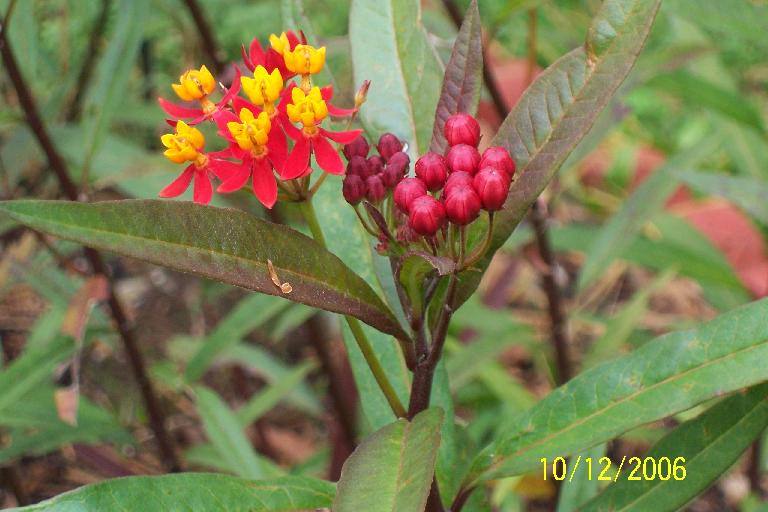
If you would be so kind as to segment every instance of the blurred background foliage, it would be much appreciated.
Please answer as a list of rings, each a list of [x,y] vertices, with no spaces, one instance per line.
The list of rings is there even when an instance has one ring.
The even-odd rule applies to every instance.
[[[639,346],[660,333],[690,325],[768,293],[768,149],[765,124],[768,113],[768,2],[756,0],[669,0],[664,2],[647,46],[620,92],[567,162],[546,194],[551,216],[550,235],[560,261],[555,275],[565,297],[574,365],[582,370]],[[308,308],[113,257],[110,263],[163,401],[171,431],[188,469],[212,469],[255,478],[283,472],[327,476],[340,435],[327,383],[312,342],[317,327]],[[155,97],[171,97],[170,85],[186,68],[212,63],[202,44],[199,30],[182,0],[18,0],[8,30],[12,47],[54,138],[76,178],[97,199],[128,197],[153,198],[177,169],[160,155],[159,135],[167,129]],[[82,260],[75,245],[33,235],[1,220],[3,253],[0,257],[0,322],[5,360],[32,369],[47,360],[47,371],[27,372],[25,380],[0,370],[0,389],[14,389],[0,404],[0,465],[19,468],[25,474],[22,496],[35,501],[84,483],[113,476],[160,472],[145,417],[107,316],[97,310],[89,321],[81,353],[80,398],[77,427],[60,420],[55,413],[50,371],[73,358],[54,343],[74,293],[83,285]],[[545,297],[538,280],[541,267],[529,227],[523,224],[498,255],[479,294],[456,315],[446,353],[450,386],[470,447],[486,444],[504,423],[545,395],[554,386]],[[292,19],[327,48],[340,105],[351,105],[354,89],[347,34],[348,0],[237,1],[200,0],[224,61],[239,61],[240,45],[292,27]],[[542,69],[582,41],[599,0],[480,0],[490,65],[509,107],[524,90],[529,9],[538,14],[536,63]],[[0,190],[3,198],[56,198],[60,194],[4,72],[0,77]],[[699,500],[696,510],[757,510],[760,471],[765,475],[767,456],[759,446]],[[498,481],[492,491],[499,511],[552,507],[556,490],[531,476]],[[441,2],[423,1],[423,20],[440,55],[447,60],[456,31]],[[640,454],[681,417],[631,432],[595,453]],[[261,214],[257,202],[244,193],[215,201]],[[499,119],[484,96],[480,110],[486,134],[492,134]],[[335,363],[346,373],[340,334],[329,330]],[[20,496],[0,491],[0,506],[14,504]],[[221,81],[231,80],[231,70],[220,70]]]

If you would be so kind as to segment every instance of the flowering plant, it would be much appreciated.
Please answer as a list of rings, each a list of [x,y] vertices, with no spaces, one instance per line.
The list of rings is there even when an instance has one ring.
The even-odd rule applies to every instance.
[[[524,485],[531,471],[544,464],[543,479],[564,480],[566,463],[575,470],[583,453],[603,455],[606,442],[624,432],[750,385],[750,391],[723,400],[653,448],[660,462],[675,444],[701,458],[723,431],[740,428],[736,448],[744,449],[766,424],[764,369],[750,362],[753,354],[765,355],[766,328],[753,321],[766,311],[761,302],[695,330],[649,342],[638,351],[573,379],[568,364],[557,364],[550,373],[561,386],[526,412],[516,411],[508,429],[491,439],[485,424],[498,422],[496,410],[480,419],[453,410],[460,392],[484,393],[448,383],[444,356],[454,315],[474,295],[488,264],[532,207],[531,225],[539,238],[547,234],[537,213],[537,199],[629,73],[650,31],[660,0],[606,0],[593,21],[584,44],[553,63],[534,80],[534,51],[527,90],[495,131],[477,120],[478,100],[482,93],[483,47],[477,1],[470,2],[448,60],[443,64],[421,22],[420,2],[353,0],[350,15],[350,55],[357,94],[335,100],[326,48],[294,27],[241,47],[241,63],[185,69],[159,101],[165,117],[157,148],[178,170],[157,193],[161,199],[83,202],[44,129],[35,132],[70,201],[5,201],[0,209],[17,223],[89,246],[86,255],[95,274],[108,274],[98,248],[336,314],[361,405],[362,421],[340,415],[328,430],[344,429],[353,447],[333,454],[332,482],[318,477],[311,463],[288,471],[252,451],[243,431],[253,413],[278,400],[266,393],[234,415],[201,380],[208,367],[229,348],[226,329],[185,362],[184,379],[173,391],[196,404],[211,443],[186,456],[252,480],[198,473],[108,481],[54,499],[34,510],[103,510],[116,501],[123,510],[231,510],[438,511],[483,510],[511,485]],[[93,280],[78,301],[81,319],[92,302],[106,299],[141,384],[153,433],[171,471],[181,468],[116,292]],[[589,503],[578,492],[563,509],[625,510],[655,494],[657,488],[629,486],[618,467],[613,485],[600,494],[591,485]],[[698,460],[702,476],[663,503],[681,507],[712,473]],[[72,353],[83,326],[69,330],[56,352]],[[329,375],[336,359],[321,339],[316,348]],[[724,424],[721,408],[755,420],[747,426],[736,421]],[[712,332],[739,332],[731,345],[714,343]],[[732,448],[719,464],[727,468],[738,454]],[[557,303],[549,301],[557,344]],[[667,474],[680,476],[686,468],[675,462]],[[192,187],[191,201],[172,200]],[[712,368],[722,363],[733,371],[714,374]],[[551,287],[556,291],[555,275],[544,273]],[[303,26],[308,21],[303,14],[292,21]]]

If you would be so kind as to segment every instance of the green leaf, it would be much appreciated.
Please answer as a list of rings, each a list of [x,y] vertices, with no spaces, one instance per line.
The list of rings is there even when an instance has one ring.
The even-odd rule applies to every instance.
[[[427,149],[431,138],[434,116],[440,93],[440,85],[443,75],[442,65],[421,22],[421,3],[411,0],[384,0],[373,2],[366,0],[353,0],[350,8],[349,27],[355,83],[361,83],[365,80],[372,80],[366,104],[360,111],[360,117],[369,135],[376,138],[385,132],[391,132],[408,142],[412,161]]]
[[[580,507],[595,496],[599,490],[598,486],[600,482],[587,471],[576,471],[571,480],[571,476],[560,489],[556,512],[574,512],[578,510],[583,510]],[[601,457],[605,455],[606,444],[601,444],[577,455],[584,459],[590,458],[597,463]],[[574,464],[574,459],[571,458],[570,464]]]
[[[681,425],[658,442],[645,456],[655,459],[656,478],[651,480],[629,481],[626,470],[617,484],[611,485],[598,497],[584,506],[580,511],[633,511],[656,510],[660,512],[678,510],[708,487],[732,466],[753,441],[768,425],[768,384],[762,384],[747,391],[725,399],[697,417]],[[673,464],[679,456],[685,459],[676,465],[685,467],[685,478],[679,478],[683,473],[678,469],[676,479],[674,469],[662,464],[660,459],[665,458]],[[663,480],[658,476],[665,476],[672,470],[672,477]],[[647,468],[647,474],[651,472],[650,459]],[[630,464],[627,469],[635,466]]]
[[[407,294],[414,315],[419,315],[423,308],[423,300],[425,285],[424,281],[431,273],[438,277],[447,275],[453,272],[455,264],[451,258],[432,255],[423,251],[409,251],[400,258],[397,265],[396,272],[397,278]]]
[[[518,166],[517,179],[513,182],[504,210],[497,212],[492,249],[478,266],[485,268],[493,254],[510,235],[573,149],[585,135],[633,66],[646,41],[661,0],[606,0],[592,22],[584,47],[573,50],[548,67],[525,92],[503,123],[491,144],[504,146],[510,151]],[[478,286],[481,274],[476,273],[460,283],[457,303],[463,303]],[[478,229],[486,229],[479,223]]]
[[[594,340],[584,355],[582,362],[582,368],[589,368],[601,362],[620,355],[623,346],[647,310],[648,301],[653,293],[667,284],[675,275],[675,270],[669,269],[638,291],[627,304],[619,310],[612,313],[605,325],[605,331],[600,337]]]
[[[267,295],[255,294],[241,300],[226,317],[219,322],[211,333],[206,336],[200,349],[193,357],[188,364],[185,371],[185,377],[188,382],[193,382],[201,378],[220,353],[240,342],[243,337],[260,326],[285,309],[289,303]]]
[[[447,144],[443,131],[444,124],[450,116],[459,112],[474,114],[477,108],[482,84],[482,73],[483,61],[481,31],[482,29],[478,7],[477,0],[472,0],[466,13],[453,47],[451,55],[445,70],[442,88],[436,111],[434,125],[430,147],[430,151],[443,154],[447,148]]]
[[[679,185],[678,173],[682,167],[688,167],[694,165],[711,153],[716,146],[710,139],[703,142],[698,142],[691,148],[676,155],[659,168],[636,189],[603,227],[599,236],[587,254],[585,262],[580,271],[577,285],[578,289],[582,290],[604,272],[605,268],[625,249],[632,239],[631,235],[639,231],[642,227],[653,215],[662,210],[667,200]]]
[[[52,379],[53,370],[63,361],[74,352],[74,343],[72,338],[67,336],[58,336],[45,346],[28,350],[21,356],[0,372],[0,413],[11,407],[28,393],[48,380]]]
[[[768,355],[768,298],[736,309],[694,329],[671,333],[648,343],[629,355],[589,370],[557,389],[503,430],[505,435],[486,448],[475,461],[469,482],[518,474],[536,468],[540,457],[567,456],[575,452],[608,440],[633,428],[690,408],[703,401],[768,379],[768,368],[763,362]]]
[[[652,78],[646,85],[677,96],[684,102],[698,110],[705,108],[715,111],[737,122],[750,127],[760,133],[765,131],[759,110],[748,100],[748,96],[726,90],[702,77],[694,75],[684,70],[677,70],[671,73],[658,75]]]
[[[249,401],[235,412],[241,425],[246,426],[255,421],[275,406],[291,392],[298,388],[310,371],[314,368],[314,364],[310,363],[306,363],[292,369],[280,380],[268,386],[263,390],[253,396]]]
[[[418,414],[411,422],[401,419],[379,430],[363,441],[344,464],[332,510],[339,512],[357,512],[363,510],[367,512],[388,512],[424,510],[433,476],[436,457],[440,440],[440,428],[443,418],[442,410],[434,408]]]
[[[111,118],[124,100],[124,95],[129,76],[136,62],[136,56],[144,36],[145,17],[149,9],[149,2],[145,0],[121,0],[117,9],[117,19],[114,25],[115,31],[109,39],[109,44],[97,67],[95,80],[84,103],[83,121],[85,139],[89,141],[85,156],[85,168],[89,167],[101,143],[109,129]]]
[[[196,387],[197,405],[207,436],[220,456],[225,460],[228,467],[238,468],[238,475],[246,478],[259,479],[266,475],[273,476],[280,471],[273,469],[266,459],[257,456],[254,450],[244,433],[238,418],[221,399],[216,393],[204,387]]]
[[[91,246],[235,285],[317,307],[354,316],[387,333],[406,337],[394,316],[374,291],[335,256],[307,237],[287,227],[266,222],[241,211],[203,206],[184,202],[149,200],[125,200],[87,204],[59,201],[21,200],[0,203],[0,209],[29,227]],[[267,261],[271,261],[281,283],[290,283],[293,291],[285,293],[271,280]]]
[[[226,475],[197,473],[185,473],[172,475],[127,477],[105,481],[79,488],[38,504],[22,508],[10,509],[14,511],[62,512],[102,512],[106,510],[119,510],[125,512],[144,512],[150,510],[169,512],[184,512],[192,510],[226,510],[230,512],[289,512],[305,509],[317,509],[331,506],[334,494],[334,487],[332,483],[304,477],[286,477],[264,481],[251,481]]]
[[[753,178],[732,176],[705,172],[685,171],[680,174],[682,180],[694,189],[702,193],[721,196],[727,199],[751,215],[763,224],[768,224],[768,184],[763,180],[758,180]]]

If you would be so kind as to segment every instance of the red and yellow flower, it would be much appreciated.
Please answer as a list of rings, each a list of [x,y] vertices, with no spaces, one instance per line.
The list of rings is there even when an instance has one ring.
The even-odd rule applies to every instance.
[[[336,149],[328,139],[343,144],[351,142],[360,134],[362,130],[355,130],[339,132],[331,132],[319,126],[329,113],[328,107],[319,87],[315,86],[306,94],[301,88],[297,87],[290,89],[291,97],[291,103],[286,105],[286,112],[290,121],[294,123],[301,123],[301,129],[289,133],[296,143],[287,160],[280,178],[287,180],[294,179],[306,175],[311,169],[309,163],[311,154],[314,153],[318,165],[326,172],[339,175],[344,173],[344,165]]]
[[[217,104],[211,101],[209,97],[214,91],[216,87],[216,80],[204,64],[199,70],[191,69],[184,72],[179,78],[179,82],[170,85],[180,99],[187,102],[198,101],[199,108],[187,107],[173,103],[163,98],[158,98],[158,102],[163,110],[170,115],[178,118],[191,119],[188,124],[193,125],[207,119],[213,118],[216,114],[224,109],[240,90],[240,71],[235,67],[236,76],[231,86]]]
[[[280,130],[275,130],[269,115],[265,111],[261,111],[253,105],[240,108],[239,116],[227,111],[217,118],[220,134],[230,142],[230,147],[219,154],[242,160],[235,171],[218,187],[217,191],[225,193],[236,191],[243,187],[251,179],[254,194],[265,207],[272,208],[277,198],[277,185],[273,169],[279,173],[285,162],[287,150],[284,136]]]
[[[211,180],[214,176],[223,180],[236,171],[236,166],[231,162],[214,158],[204,153],[205,138],[199,130],[179,120],[175,125],[175,133],[161,135],[161,142],[166,148],[163,155],[174,163],[190,163],[176,179],[159,193],[160,197],[166,198],[179,196],[186,191],[194,177],[193,201],[197,203],[206,204],[210,202],[213,193]]]

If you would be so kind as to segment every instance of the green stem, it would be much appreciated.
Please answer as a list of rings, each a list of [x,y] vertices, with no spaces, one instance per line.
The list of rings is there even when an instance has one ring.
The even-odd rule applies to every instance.
[[[406,417],[406,411],[375,354],[372,347],[359,322],[356,318],[347,315],[345,318],[350,329],[376,381],[394,413],[398,417]],[[314,239],[324,247],[327,247],[323,233],[316,216],[315,210],[311,201],[304,201],[299,203],[303,214]]]

